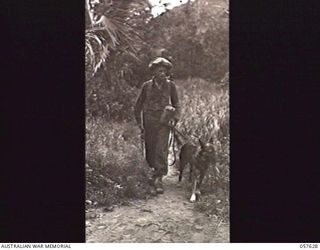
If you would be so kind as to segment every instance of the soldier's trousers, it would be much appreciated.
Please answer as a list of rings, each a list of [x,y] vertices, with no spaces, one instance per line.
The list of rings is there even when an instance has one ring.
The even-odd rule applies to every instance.
[[[146,157],[147,162],[150,167],[155,169],[154,176],[155,177],[166,175],[168,171],[168,142],[170,130],[166,127],[160,125],[158,121],[150,120],[145,119],[144,122],[145,141]]]

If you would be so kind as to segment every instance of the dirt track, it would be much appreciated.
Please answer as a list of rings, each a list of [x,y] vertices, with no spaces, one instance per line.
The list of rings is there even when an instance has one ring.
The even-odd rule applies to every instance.
[[[154,198],[144,201],[133,201],[126,206],[116,207],[112,212],[104,212],[102,208],[93,210],[87,213],[86,241],[89,243],[120,243],[124,242],[129,243],[191,243],[196,242],[198,243],[229,242],[229,224],[219,224],[216,218],[211,218],[194,210],[193,204],[188,201],[189,197],[189,193],[185,187],[186,183],[182,183],[182,188],[177,185],[177,177],[169,174],[164,180],[165,193]]]

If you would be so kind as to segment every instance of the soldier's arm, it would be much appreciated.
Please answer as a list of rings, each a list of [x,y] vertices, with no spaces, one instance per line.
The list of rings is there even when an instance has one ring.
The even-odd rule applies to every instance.
[[[172,105],[176,110],[175,114],[175,118],[178,120],[180,117],[180,113],[181,111],[179,101],[177,90],[175,85],[172,81],[171,83],[171,101]]]
[[[138,127],[139,126],[141,130],[142,129],[142,125],[141,114],[146,95],[145,84],[143,84],[143,85],[134,107],[134,113],[135,119],[137,123]]]

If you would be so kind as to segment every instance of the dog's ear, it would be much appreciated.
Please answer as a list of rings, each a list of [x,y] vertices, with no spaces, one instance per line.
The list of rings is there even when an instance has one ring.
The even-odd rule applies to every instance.
[[[201,149],[203,150],[205,148],[205,144],[200,138],[198,139]]]

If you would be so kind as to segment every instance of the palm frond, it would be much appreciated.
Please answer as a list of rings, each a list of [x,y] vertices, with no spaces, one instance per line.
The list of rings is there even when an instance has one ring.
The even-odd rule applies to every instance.
[[[105,63],[110,53],[109,44],[105,38],[105,37],[101,35],[101,30],[95,31],[90,30],[86,32],[85,50],[86,56],[86,62],[87,70],[91,71],[93,75],[94,74],[95,74],[100,67],[101,67],[103,63]]]
[[[105,1],[102,7],[103,11],[101,13],[100,17],[93,21],[93,28],[86,30],[85,40],[86,38],[86,63],[87,69],[92,71],[94,75],[102,65],[108,61],[112,53],[126,49],[131,53],[128,54],[134,55],[137,51],[135,44],[141,40],[138,32],[136,32],[134,27],[127,22],[135,17],[134,16],[133,12],[145,7],[146,1],[144,0],[119,0],[115,1]]]

